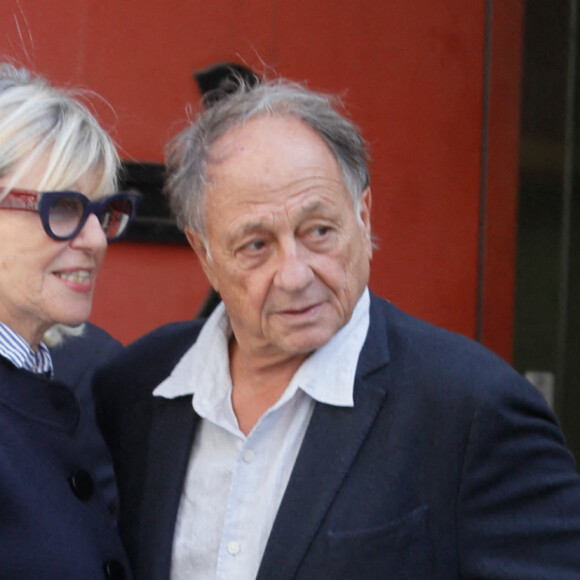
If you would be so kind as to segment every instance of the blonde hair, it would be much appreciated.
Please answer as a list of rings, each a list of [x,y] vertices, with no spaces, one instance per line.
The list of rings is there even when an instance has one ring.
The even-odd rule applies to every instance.
[[[94,195],[98,196],[114,192],[117,187],[117,178],[120,161],[113,141],[100,126],[92,113],[80,100],[83,93],[51,86],[45,79],[26,70],[12,65],[0,63],[0,177],[6,179],[6,191],[16,185],[21,177],[31,171],[40,161],[47,166],[38,186],[39,190],[67,189],[88,175],[94,185]],[[52,328],[45,336],[46,343],[53,345],[61,341],[65,334],[79,334],[78,326],[75,330],[60,324]]]

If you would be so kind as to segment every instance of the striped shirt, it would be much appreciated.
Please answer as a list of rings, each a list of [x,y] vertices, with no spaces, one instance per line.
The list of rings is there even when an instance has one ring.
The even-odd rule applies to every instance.
[[[15,367],[39,374],[45,374],[48,378],[52,378],[53,374],[53,367],[50,353],[46,345],[42,341],[35,352],[26,341],[21,336],[6,325],[0,322],[0,356],[7,358]]]

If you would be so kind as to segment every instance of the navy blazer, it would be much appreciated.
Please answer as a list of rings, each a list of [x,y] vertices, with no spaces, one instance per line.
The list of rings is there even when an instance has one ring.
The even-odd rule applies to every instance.
[[[94,404],[91,386],[94,372],[99,365],[112,358],[124,348],[121,343],[101,328],[87,322],[82,335],[68,337],[60,344],[50,348],[54,371],[54,380],[62,382],[72,389],[80,405],[80,415],[76,435],[83,450],[83,457],[85,464],[92,472],[105,497],[111,511],[115,512],[117,503],[117,493],[111,457],[96,423]]]
[[[5,580],[52,580],[75,579],[92,580],[115,579],[130,579],[129,567],[114,521],[99,490],[95,486],[83,453],[84,444],[77,431],[80,414],[79,403],[66,385],[14,367],[8,360],[0,357],[0,579]]]
[[[548,580],[580,578],[580,481],[555,419],[540,394],[508,365],[477,343],[414,318],[372,295],[370,329],[360,357],[354,387],[354,408],[340,408],[317,403],[265,550],[257,579],[440,579],[488,579]],[[167,325],[131,345],[99,375],[95,385],[99,421],[114,458],[120,490],[121,511],[120,528],[137,580],[168,580],[170,571],[172,540],[183,483],[198,420],[191,407],[191,395],[168,400],[150,395],[197,338],[202,323],[193,321]]]

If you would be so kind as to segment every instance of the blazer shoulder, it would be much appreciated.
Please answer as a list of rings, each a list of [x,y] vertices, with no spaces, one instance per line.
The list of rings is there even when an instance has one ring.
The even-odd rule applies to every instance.
[[[406,313],[387,301],[373,296],[371,302],[371,322],[367,342],[382,342],[389,351],[389,364],[391,372],[398,377],[407,376],[416,389],[422,388],[436,393],[437,398],[469,399],[475,405],[499,399],[524,397],[544,403],[540,393],[507,362],[489,349],[471,338],[437,326]]]
[[[84,332],[78,336],[67,337],[58,345],[50,347],[50,351],[54,368],[54,379],[63,382],[73,387],[78,383],[91,375],[97,367],[113,357],[123,349],[122,343],[101,328],[88,322],[84,324]]]
[[[115,364],[125,364],[136,359],[141,362],[146,362],[148,356],[153,360],[163,359],[170,360],[179,359],[194,343],[205,321],[192,320],[168,323],[146,334],[127,346],[115,359]]]
[[[110,395],[115,392],[118,397],[121,389],[124,396],[128,398],[148,396],[152,390],[170,374],[172,370],[185,353],[194,343],[205,321],[192,320],[170,323],[156,329],[133,342],[100,368],[94,382],[94,391],[97,398]]]

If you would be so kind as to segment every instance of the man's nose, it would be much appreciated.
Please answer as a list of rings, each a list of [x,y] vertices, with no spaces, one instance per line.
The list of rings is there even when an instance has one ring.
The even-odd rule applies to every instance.
[[[91,213],[80,231],[71,242],[71,246],[79,249],[83,249],[95,252],[107,247],[107,239],[99,220],[95,214]]]
[[[309,263],[309,252],[294,241],[284,245],[281,249],[278,267],[274,282],[280,288],[288,292],[295,292],[304,289],[314,278],[314,273]]]

